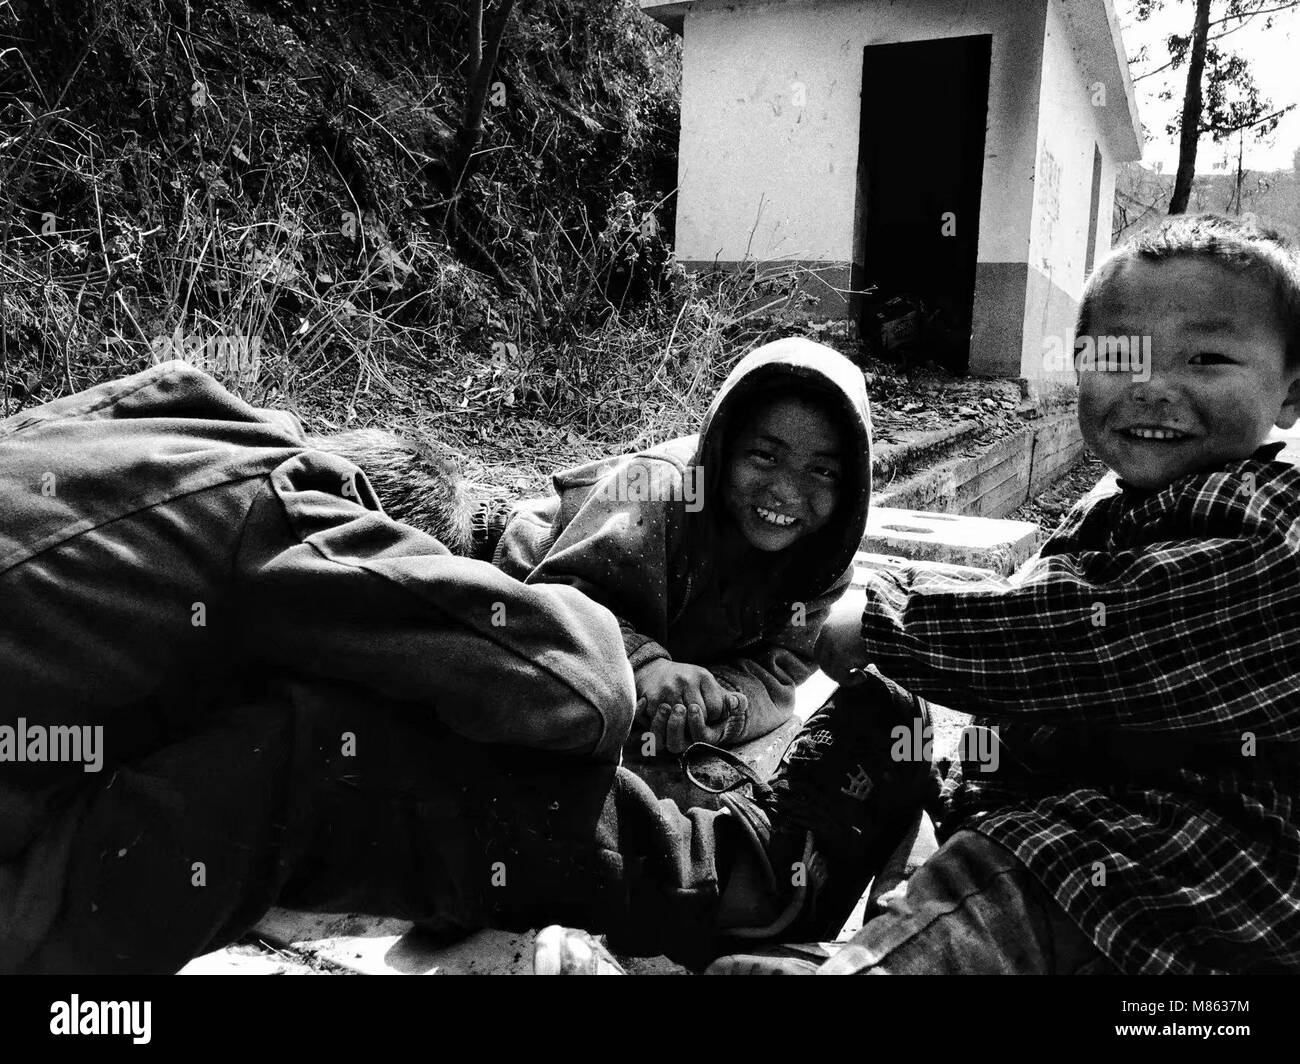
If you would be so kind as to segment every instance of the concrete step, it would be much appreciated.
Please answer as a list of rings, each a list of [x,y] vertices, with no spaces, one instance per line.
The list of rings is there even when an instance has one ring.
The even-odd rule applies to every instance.
[[[886,484],[932,464],[972,441],[990,427],[986,424],[973,420],[966,420],[938,430],[901,433],[895,442],[878,442],[872,449],[872,484]]]
[[[958,436],[924,453],[924,461],[912,466],[920,471],[891,480],[873,479],[877,489],[872,502],[888,507],[999,518],[1017,508],[1066,472],[1083,451],[1083,442],[1073,409],[1027,423],[1023,428],[989,440],[990,430],[973,437]]]
[[[1009,575],[1036,551],[1038,527],[1033,523],[946,513],[928,512],[873,505],[869,512],[867,530],[861,544],[864,552],[897,556],[913,561],[935,562],[986,569],[1002,575]]]

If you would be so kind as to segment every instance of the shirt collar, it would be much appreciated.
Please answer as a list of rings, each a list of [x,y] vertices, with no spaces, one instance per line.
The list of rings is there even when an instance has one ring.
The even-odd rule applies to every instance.
[[[1276,441],[1263,444],[1255,450],[1248,460],[1267,462],[1274,461],[1287,444]],[[1120,489],[1131,495],[1149,495],[1160,489],[1148,489],[1135,486],[1119,478],[1116,483]]]

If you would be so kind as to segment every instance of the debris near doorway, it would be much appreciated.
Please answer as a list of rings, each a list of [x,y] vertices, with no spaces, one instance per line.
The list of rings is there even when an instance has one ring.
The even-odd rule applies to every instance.
[[[938,430],[963,421],[974,421],[1002,435],[1018,430],[1023,423],[1018,411],[1021,401],[1021,389],[1019,380],[1002,378],[972,378],[954,374],[931,361],[916,366],[890,359],[866,357],[863,361],[871,407],[874,437],[881,442],[893,442],[900,433]]]
[[[862,313],[862,343],[866,353],[880,357],[898,356],[906,362],[931,360],[954,372],[964,371],[968,358],[969,324],[958,320],[950,308],[932,303],[911,291],[882,297],[866,297]]]
[[[875,325],[871,331],[879,344],[881,350],[892,352],[912,348],[921,338],[921,329],[925,307],[919,299],[914,300],[903,297],[894,297],[869,314]]]

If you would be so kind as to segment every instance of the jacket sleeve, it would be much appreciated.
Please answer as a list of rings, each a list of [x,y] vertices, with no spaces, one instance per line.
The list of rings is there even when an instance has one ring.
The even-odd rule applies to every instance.
[[[526,586],[484,562],[452,556],[435,539],[383,516],[365,478],[344,459],[308,451],[279,466],[249,511],[235,561],[242,592],[242,637],[247,653],[267,664],[360,684],[385,695],[428,708],[459,734],[476,741],[512,744],[616,762],[631,723],[634,686],[616,621],[606,610],[569,587]]]
[[[830,589],[810,602],[793,604],[790,621],[780,633],[739,654],[707,666],[722,686],[744,694],[748,706],[730,716],[720,741],[725,745],[734,745],[765,735],[785,723],[793,714],[797,689],[816,669],[814,652],[818,636],[830,609],[851,584],[853,570],[851,566]]]
[[[626,655],[634,669],[656,658],[672,658],[664,644],[668,619],[668,546],[674,514],[672,503],[659,501],[673,498],[677,469],[662,459],[642,457],[593,485],[584,494],[570,489],[563,498],[518,507],[509,524],[497,551],[497,564],[531,584],[562,584],[576,589],[616,614]],[[628,484],[641,487],[640,493],[627,491]]]

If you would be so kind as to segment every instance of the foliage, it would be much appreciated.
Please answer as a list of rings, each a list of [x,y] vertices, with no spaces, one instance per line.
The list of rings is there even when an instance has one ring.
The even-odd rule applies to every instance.
[[[664,316],[676,290],[664,236],[671,234],[677,110],[678,42],[626,0],[534,0],[517,4],[505,34],[475,171],[460,199],[465,244],[448,239],[448,165],[464,91],[469,6],[442,0],[374,0],[313,4],[298,0],[10,0],[0,5],[0,27],[11,42],[0,78],[0,349],[7,410],[144,367],[197,337],[253,337],[259,342],[259,372],[227,381],[254,401],[296,402],[326,417],[349,421],[370,391],[411,398],[415,415],[461,411],[466,391],[448,385],[483,372],[519,379],[533,363],[566,364],[625,318]],[[593,396],[581,388],[535,383],[494,393],[521,406],[549,395],[548,416],[586,421]],[[465,250],[486,250],[495,272]]]

